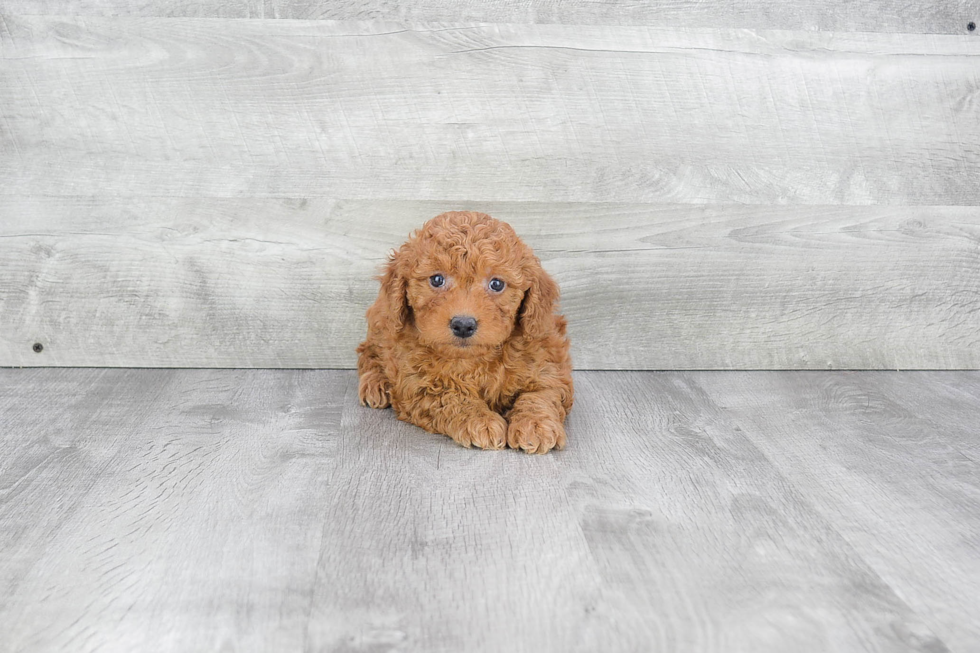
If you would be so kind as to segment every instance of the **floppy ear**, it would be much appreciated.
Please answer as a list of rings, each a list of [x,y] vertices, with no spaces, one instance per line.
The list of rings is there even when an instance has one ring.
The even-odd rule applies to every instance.
[[[407,297],[407,280],[403,271],[406,266],[406,259],[408,255],[404,247],[391,253],[383,274],[380,278],[381,284],[381,289],[380,293],[387,305],[384,314],[387,328],[393,331],[401,331],[411,318],[410,307]]]
[[[559,288],[553,279],[545,272],[537,258],[533,256],[533,263],[528,266],[526,273],[531,280],[531,284],[525,294],[519,313],[519,322],[525,334],[531,337],[542,337],[553,331],[555,327],[554,312],[559,295]]]

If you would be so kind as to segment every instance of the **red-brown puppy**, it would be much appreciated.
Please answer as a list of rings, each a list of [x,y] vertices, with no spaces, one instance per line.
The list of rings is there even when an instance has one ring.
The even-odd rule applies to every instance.
[[[463,445],[496,450],[506,446],[537,454],[566,445],[563,421],[573,402],[573,387],[565,318],[554,313],[559,293],[558,286],[541,267],[540,262],[509,225],[477,212],[448,212],[431,219],[391,256],[383,272],[378,299],[367,312],[368,337],[358,348],[359,396],[362,403],[374,408],[393,407],[398,418],[435,433],[444,433]]]

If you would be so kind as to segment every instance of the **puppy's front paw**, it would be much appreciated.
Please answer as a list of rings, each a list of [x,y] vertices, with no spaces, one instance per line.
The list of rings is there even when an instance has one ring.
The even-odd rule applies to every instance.
[[[501,415],[488,411],[486,413],[468,418],[464,421],[456,434],[451,434],[454,440],[466,447],[473,446],[483,449],[503,449],[506,444],[507,422]]]
[[[387,383],[382,374],[374,370],[365,371],[360,377],[358,391],[361,404],[374,408],[380,409],[388,407],[390,403],[388,388]]]
[[[514,449],[520,449],[528,453],[545,453],[552,449],[563,449],[566,443],[566,436],[564,428],[561,422],[550,416],[531,413],[521,413],[511,416],[507,432],[507,445]]]

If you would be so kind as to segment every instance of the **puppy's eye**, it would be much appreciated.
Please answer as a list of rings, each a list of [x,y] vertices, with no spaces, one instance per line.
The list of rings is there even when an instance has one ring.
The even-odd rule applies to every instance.
[[[442,287],[445,283],[445,279],[443,275],[439,274],[434,274],[429,279],[430,285],[434,288]]]
[[[490,280],[488,285],[490,290],[495,293],[499,293],[503,291],[507,284],[502,280],[498,278],[494,278]]]

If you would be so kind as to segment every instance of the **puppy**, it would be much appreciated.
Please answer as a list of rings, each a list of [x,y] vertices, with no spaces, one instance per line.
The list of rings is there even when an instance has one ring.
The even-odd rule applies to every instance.
[[[535,454],[563,448],[567,440],[563,422],[573,403],[573,385],[565,318],[554,313],[560,289],[509,225],[477,212],[448,212],[431,219],[390,256],[382,275],[379,297],[367,312],[367,339],[357,348],[360,403],[375,408],[392,407],[398,418],[431,432],[446,434],[461,445],[492,449],[509,447]]]

